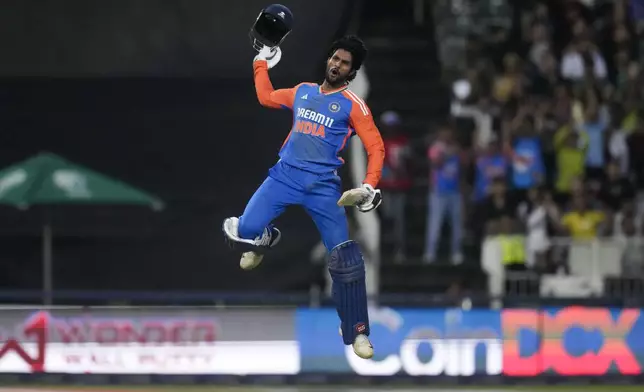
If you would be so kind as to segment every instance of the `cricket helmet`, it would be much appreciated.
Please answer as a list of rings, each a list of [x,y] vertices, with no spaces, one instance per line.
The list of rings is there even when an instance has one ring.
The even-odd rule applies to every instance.
[[[287,35],[291,32],[293,23],[293,14],[286,6],[279,4],[272,4],[262,10],[259,14],[249,33],[250,38],[254,49],[260,51],[264,46],[274,48],[279,46],[283,41]]]

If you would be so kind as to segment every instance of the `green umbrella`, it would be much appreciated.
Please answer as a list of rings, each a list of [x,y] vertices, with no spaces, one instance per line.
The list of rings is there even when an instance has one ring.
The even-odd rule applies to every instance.
[[[26,209],[33,205],[51,205],[55,204],[76,205],[96,205],[100,204],[117,205],[147,205],[157,210],[164,208],[161,200],[129,185],[68,161],[54,154],[48,153],[42,153],[24,161],[10,166],[0,171],[0,204],[11,205],[21,209]],[[43,226],[43,288],[47,305],[51,300],[51,293],[53,288],[52,275],[52,228],[50,222],[45,222]]]

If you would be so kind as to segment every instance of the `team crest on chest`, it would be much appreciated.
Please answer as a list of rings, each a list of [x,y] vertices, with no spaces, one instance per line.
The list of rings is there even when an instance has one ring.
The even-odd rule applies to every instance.
[[[341,110],[340,104],[336,102],[332,102],[329,106],[329,111],[335,113],[339,112],[340,108]]]

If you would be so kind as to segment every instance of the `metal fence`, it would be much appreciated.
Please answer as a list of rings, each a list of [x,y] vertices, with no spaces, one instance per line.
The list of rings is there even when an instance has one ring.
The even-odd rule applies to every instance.
[[[488,276],[489,295],[493,297],[532,298],[542,301],[546,299],[557,299],[571,301],[610,301],[624,305],[640,306],[644,300],[644,238],[638,237],[596,238],[592,240],[576,240],[569,238],[549,238],[548,261],[557,268],[547,273],[538,273],[530,267],[525,272],[516,272],[506,271],[502,262],[499,244],[497,238],[489,237],[484,241],[481,262]],[[533,251],[528,247],[527,252]]]

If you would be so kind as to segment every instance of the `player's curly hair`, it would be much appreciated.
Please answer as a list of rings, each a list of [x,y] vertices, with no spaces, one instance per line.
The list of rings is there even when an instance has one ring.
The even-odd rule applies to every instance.
[[[363,41],[358,37],[354,35],[348,35],[336,40],[332,45],[328,57],[330,57],[339,49],[348,51],[352,56],[352,73],[348,76],[347,81],[352,81],[356,76],[357,71],[360,69],[366,58],[368,51]]]

